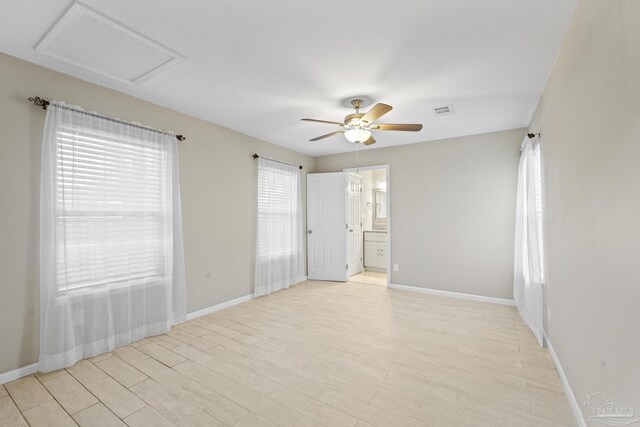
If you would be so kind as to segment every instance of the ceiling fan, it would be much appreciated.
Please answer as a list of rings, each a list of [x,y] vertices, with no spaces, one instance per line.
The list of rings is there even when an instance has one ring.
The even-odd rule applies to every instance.
[[[345,116],[344,123],[322,120],[305,118],[300,120],[306,121],[338,125],[344,129],[338,131],[332,132],[309,140],[312,141],[318,141],[339,134],[343,134],[348,141],[355,143],[363,143],[366,145],[374,144],[376,141],[372,135],[372,131],[404,131],[417,132],[422,129],[422,124],[373,124],[373,122],[385,114],[392,110],[392,106],[382,103],[378,103],[371,108],[367,113],[363,114],[359,111],[363,104],[362,99],[355,99],[350,102],[357,112]]]

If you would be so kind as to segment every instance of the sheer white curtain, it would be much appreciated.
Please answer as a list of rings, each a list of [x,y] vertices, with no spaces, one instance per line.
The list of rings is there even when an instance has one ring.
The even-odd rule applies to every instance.
[[[174,323],[184,320],[186,312],[186,292],[181,221],[177,143],[173,135],[107,119],[53,101],[48,107],[43,139],[41,189],[40,349],[39,368],[45,372],[69,366],[84,358],[94,356],[148,336],[167,332]]]
[[[541,345],[543,345],[543,262],[542,217],[542,196],[541,173],[540,142],[538,137],[532,138],[526,137],[521,148],[517,193],[516,224],[514,274],[514,296],[518,310],[525,323],[529,326]]]
[[[288,287],[304,280],[304,257],[301,189],[301,180],[299,168],[294,166],[267,159],[260,157],[258,161],[257,204],[256,274],[255,283],[255,296],[267,295],[271,293]]]

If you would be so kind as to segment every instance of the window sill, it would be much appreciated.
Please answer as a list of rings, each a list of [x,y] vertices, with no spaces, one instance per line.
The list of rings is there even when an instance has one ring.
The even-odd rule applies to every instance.
[[[166,283],[169,277],[155,276],[151,278],[140,279],[123,282],[106,283],[93,285],[57,292],[56,299],[64,300],[68,300],[101,298],[106,295],[117,295],[126,292],[134,292],[145,287],[152,288],[163,287]]]

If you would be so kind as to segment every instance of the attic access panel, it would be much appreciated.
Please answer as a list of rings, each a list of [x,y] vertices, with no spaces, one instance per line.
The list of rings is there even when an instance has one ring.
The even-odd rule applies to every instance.
[[[76,1],[50,29],[43,38],[35,47],[37,51],[84,69],[130,85],[138,85],[186,59],[184,56],[138,33]]]

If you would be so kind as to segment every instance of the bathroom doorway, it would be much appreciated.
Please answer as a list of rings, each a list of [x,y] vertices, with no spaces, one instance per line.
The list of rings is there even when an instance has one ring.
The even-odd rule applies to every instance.
[[[391,264],[390,241],[391,232],[390,213],[390,189],[389,164],[345,169],[347,176],[347,211],[348,245],[347,249],[348,269],[348,281],[361,284],[379,286],[388,286],[391,282],[390,268]]]

